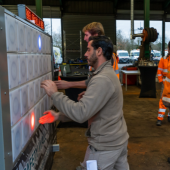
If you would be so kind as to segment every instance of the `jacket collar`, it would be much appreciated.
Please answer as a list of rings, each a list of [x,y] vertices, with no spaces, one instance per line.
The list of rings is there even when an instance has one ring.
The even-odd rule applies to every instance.
[[[111,65],[110,60],[108,60],[106,61],[98,67],[96,71],[93,72],[93,75],[95,75],[99,73],[104,67],[109,65],[110,67]]]

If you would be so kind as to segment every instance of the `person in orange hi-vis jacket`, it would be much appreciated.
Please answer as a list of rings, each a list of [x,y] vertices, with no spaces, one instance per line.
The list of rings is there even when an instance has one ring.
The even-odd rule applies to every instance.
[[[162,124],[163,118],[165,114],[166,110],[166,107],[163,102],[162,98],[163,90],[166,89],[167,87],[166,88],[164,87],[165,85],[165,80],[167,85],[166,77],[168,72],[168,66],[170,63],[169,64],[170,56],[170,41],[168,44],[168,52],[167,56],[162,57],[160,61],[158,66],[158,70],[157,73],[159,82],[162,83],[161,96],[161,98],[159,102],[159,107],[157,121],[157,126],[161,126]],[[170,123],[170,115],[168,112],[168,120]],[[170,88],[170,86],[168,86],[169,90]]]

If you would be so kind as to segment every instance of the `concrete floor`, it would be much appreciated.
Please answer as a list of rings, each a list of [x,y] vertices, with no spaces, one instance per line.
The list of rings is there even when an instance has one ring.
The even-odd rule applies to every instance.
[[[128,147],[128,161],[130,166],[130,170],[170,170],[170,165],[167,161],[167,158],[170,157],[170,125],[165,116],[165,118],[161,127],[156,126],[157,114],[159,98],[160,94],[160,90],[157,90],[157,98],[139,98],[140,88],[133,86],[128,86],[128,91],[126,92],[123,86],[124,102],[124,107],[123,105],[124,114],[127,124],[129,135],[130,135]],[[53,163],[52,170],[75,170],[75,166],[76,168],[82,160],[83,161],[87,145],[87,140],[84,135],[86,130],[85,128],[58,128],[57,139],[58,137],[57,143],[60,144],[60,151],[55,154]]]

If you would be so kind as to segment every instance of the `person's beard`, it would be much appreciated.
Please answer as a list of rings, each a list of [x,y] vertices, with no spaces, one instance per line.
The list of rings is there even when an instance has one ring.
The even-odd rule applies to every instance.
[[[88,63],[89,61],[89,66],[95,67],[93,66],[97,63],[98,59],[96,56],[95,51],[94,52],[90,58],[89,57]]]

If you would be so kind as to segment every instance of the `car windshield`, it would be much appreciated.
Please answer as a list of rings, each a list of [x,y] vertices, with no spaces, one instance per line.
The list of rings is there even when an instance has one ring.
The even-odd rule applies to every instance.
[[[129,56],[127,52],[124,52],[122,53],[117,54],[120,56]]]
[[[135,56],[139,56],[139,52],[132,52],[131,56],[132,55]]]
[[[160,53],[154,53],[155,58],[156,57],[160,57]]]

